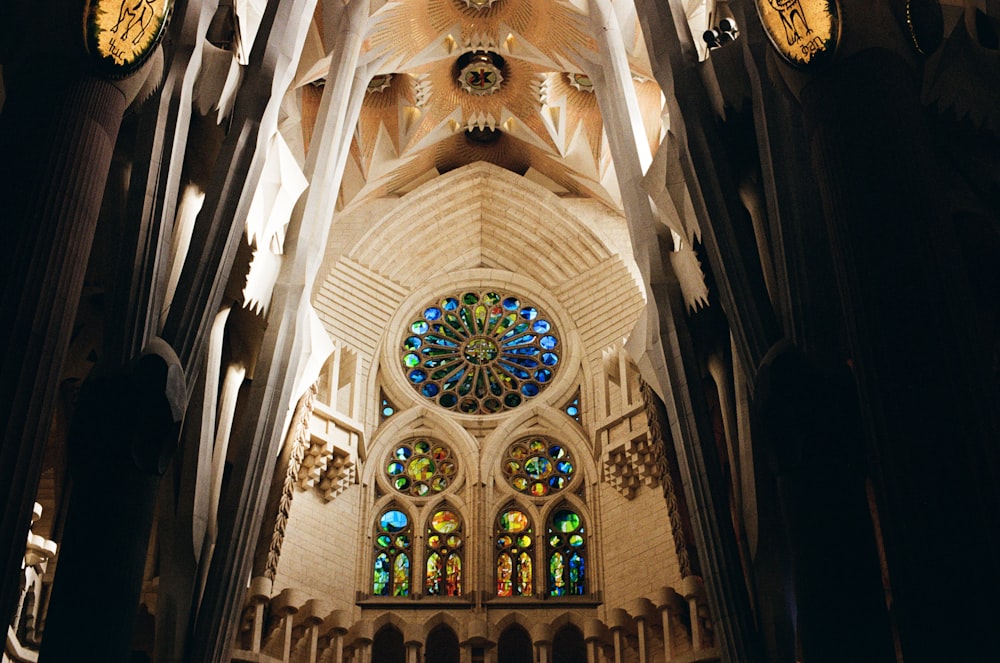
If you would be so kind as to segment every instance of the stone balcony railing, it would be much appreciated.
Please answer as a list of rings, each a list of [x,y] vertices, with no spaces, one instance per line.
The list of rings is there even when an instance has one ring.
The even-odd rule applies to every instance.
[[[274,663],[370,663],[376,624],[370,619],[354,619],[349,610],[331,610],[329,604],[295,589],[286,589],[272,596],[270,580],[255,577],[249,590],[243,622],[233,655],[233,662]],[[579,625],[587,648],[587,663],[709,663],[720,660],[701,579],[690,575],[681,582],[679,588],[663,587],[650,597],[640,597],[621,607],[608,610],[605,619],[585,619]],[[497,663],[498,626],[470,613],[469,620],[463,622],[458,636],[461,663],[472,663],[474,651],[483,652],[478,659],[488,663]],[[440,621],[425,613],[419,622],[402,620],[406,660],[411,663],[421,660],[421,650],[431,630]],[[552,660],[553,626],[545,621],[532,621],[528,628],[536,649],[536,662],[547,663]]]

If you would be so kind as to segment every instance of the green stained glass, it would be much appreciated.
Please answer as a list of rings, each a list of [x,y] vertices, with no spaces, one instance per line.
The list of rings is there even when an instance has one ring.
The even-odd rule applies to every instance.
[[[393,585],[392,596],[409,596],[409,574],[410,564],[408,556],[403,552],[397,555],[393,565],[393,570],[392,574],[393,578]]]
[[[387,467],[387,472],[390,476],[394,476],[402,473],[405,471],[405,467],[402,463],[396,462],[391,462]]]
[[[573,532],[579,528],[581,522],[579,516],[574,512],[566,509],[556,512],[553,518],[553,522],[554,528],[558,531],[565,533]]]
[[[532,540],[530,535],[526,534],[522,534],[515,538],[516,545],[522,548],[526,548],[531,546]]]
[[[409,547],[410,543],[410,538],[406,535],[398,535],[394,541],[394,545],[400,548],[405,548]]]
[[[525,470],[530,477],[534,478],[538,478],[546,476],[551,472],[551,465],[548,459],[543,457],[531,457],[525,463]]]
[[[386,596],[389,594],[390,572],[390,564],[388,555],[384,552],[376,556],[374,563],[373,584],[373,594],[377,596]]]
[[[425,440],[421,440],[416,442],[413,446],[415,453],[420,454],[427,454],[430,449],[430,443]]]
[[[566,580],[564,576],[565,566],[562,553],[556,552],[550,556],[549,565],[549,580],[550,594],[553,596],[563,596],[566,592]]]
[[[549,539],[549,544],[554,547],[559,547],[562,543],[562,538],[558,535],[552,535]]]
[[[405,491],[409,488],[411,483],[410,479],[404,476],[400,476],[395,479],[393,486],[400,491]]]
[[[408,468],[408,474],[414,479],[418,481],[424,481],[430,479],[433,475],[435,471],[435,467],[433,462],[430,458],[424,457],[419,457],[411,461]]]
[[[509,532],[521,532],[528,528],[530,522],[526,514],[518,510],[510,510],[503,513],[500,518],[500,526],[502,531]]]
[[[435,513],[431,519],[431,525],[434,530],[446,534],[451,533],[458,529],[460,522],[458,517],[454,512],[446,510],[442,510]]]
[[[409,380],[419,394],[442,407],[473,415],[495,414],[519,406],[527,399],[535,398],[554,377],[554,367],[559,357],[558,332],[542,309],[519,298],[491,291],[481,292],[470,290],[441,298],[422,309],[422,316],[412,323],[402,344],[401,363]],[[540,361],[549,368],[539,369]]]
[[[569,537],[569,542],[571,546],[578,547],[583,545],[584,541],[583,537],[578,534],[574,534]]]
[[[381,547],[388,547],[392,541],[391,537],[385,534],[380,534],[376,539],[377,544]]]

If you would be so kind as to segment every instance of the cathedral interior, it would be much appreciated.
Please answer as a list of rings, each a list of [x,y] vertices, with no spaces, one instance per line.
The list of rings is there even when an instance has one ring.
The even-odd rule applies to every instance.
[[[0,251],[0,490],[0,604],[8,624],[2,662],[309,663],[905,663],[1000,660],[1000,74],[1000,1],[989,0],[11,0],[0,7]]]

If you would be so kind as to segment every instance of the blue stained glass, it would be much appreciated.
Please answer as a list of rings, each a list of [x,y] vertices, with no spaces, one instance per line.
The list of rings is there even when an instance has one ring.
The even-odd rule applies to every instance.
[[[442,300],[441,305],[445,310],[449,311],[453,311],[458,308],[459,303],[457,299],[452,297]]]
[[[530,378],[530,374],[526,371],[515,366],[502,361],[500,364],[501,367],[515,377],[526,380]]]
[[[504,308],[508,311],[514,311],[520,307],[520,303],[518,299],[511,297],[507,297],[509,298],[504,299],[502,304]]]
[[[585,562],[584,558],[575,552],[570,558],[569,563],[569,570],[570,592],[581,596],[584,592],[584,586]]]
[[[558,362],[558,354],[550,352],[542,353],[542,363],[548,366],[555,366]]]
[[[411,336],[404,340],[403,346],[406,351],[412,351],[418,349],[422,344],[422,340],[417,336]]]
[[[511,347],[521,345],[523,345],[534,342],[537,337],[533,334],[526,334],[505,342],[502,344],[506,347]]]
[[[555,348],[558,342],[555,336],[549,335],[545,335],[539,340],[539,344],[543,349],[547,350],[551,350]]]
[[[539,393],[539,388],[536,384],[532,383],[526,383],[521,386],[521,393],[528,397],[533,397]]]
[[[439,320],[442,314],[441,309],[435,307],[431,307],[426,309],[424,313],[424,317],[429,321],[434,321]]]
[[[465,373],[465,368],[459,370],[445,381],[443,385],[443,389],[448,390],[452,389],[461,379]]]
[[[538,382],[543,383],[547,383],[551,379],[552,375],[552,371],[548,369],[539,369],[535,374],[535,378]]]
[[[394,455],[397,459],[404,460],[408,459],[412,455],[412,451],[409,447],[405,446],[401,446],[396,449]]]
[[[382,410],[382,416],[387,417],[392,416],[395,412],[394,408],[388,405],[385,405]]]
[[[412,368],[420,364],[420,359],[418,355],[410,353],[403,357],[403,361],[406,366]]]
[[[521,355],[533,356],[539,354],[539,350],[534,347],[522,347],[520,348],[505,348],[503,352],[506,354]]]
[[[408,519],[404,513],[398,510],[389,510],[382,515],[379,522],[381,528],[386,531],[391,532],[398,532],[403,530],[407,527]]]
[[[426,397],[431,398],[435,396],[439,392],[439,388],[436,384],[432,383],[428,383],[423,385],[421,389],[421,393]]]
[[[558,471],[565,474],[569,474],[573,472],[573,466],[571,462],[565,460],[557,462],[557,467]]]
[[[538,313],[537,309],[533,307],[526,307],[521,310],[520,315],[524,318],[528,320],[533,320],[537,317]]]
[[[548,451],[551,458],[555,459],[559,459],[566,455],[565,450],[561,446],[557,445],[550,446]]]
[[[428,334],[425,338],[427,342],[444,347],[457,348],[459,344],[453,341],[437,336]]]
[[[422,334],[427,332],[429,327],[427,321],[419,320],[412,323],[411,328],[412,331],[417,334]]]
[[[439,398],[439,402],[441,406],[446,408],[450,408],[454,407],[457,402],[457,396],[451,393],[445,393]]]
[[[543,334],[547,332],[551,329],[551,324],[546,320],[542,319],[538,319],[533,322],[532,327],[533,330],[538,333]]]
[[[567,415],[568,414],[571,416],[576,417],[579,413],[579,408],[575,405],[571,405],[566,408]]]
[[[524,332],[528,329],[528,323],[520,323],[513,328],[506,332],[501,338],[502,341],[505,341],[519,335]]]
[[[415,384],[419,384],[425,381],[428,375],[422,370],[418,369],[415,369],[409,372],[409,379]]]
[[[455,341],[461,341],[461,338],[452,330],[450,326],[440,323],[436,323],[430,326],[430,330],[437,334],[445,336]]]
[[[538,361],[526,357],[512,356],[505,356],[506,361],[528,368],[535,368],[539,366]],[[529,376],[527,374],[521,379],[528,379]]]

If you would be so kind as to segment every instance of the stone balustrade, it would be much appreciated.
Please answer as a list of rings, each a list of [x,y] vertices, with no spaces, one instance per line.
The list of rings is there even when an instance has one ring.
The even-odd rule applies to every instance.
[[[523,626],[533,642],[535,663],[551,663],[557,630],[569,622],[581,632],[589,663],[707,663],[720,660],[701,578],[689,576],[676,587],[662,587],[649,597],[639,597],[619,607],[563,611],[554,622],[545,605],[488,609],[486,613],[443,607],[440,613],[448,613],[447,619],[433,611],[420,611],[418,620],[397,615],[387,622],[383,616],[358,618],[359,611],[334,609],[323,599],[311,597],[298,589],[287,589],[270,596],[270,580],[255,577],[248,592],[244,619],[233,656],[233,662],[274,663],[372,663],[373,642],[382,623],[392,623],[401,633],[406,663],[423,661],[423,648],[433,628],[443,623],[453,626],[460,646],[460,663],[498,663],[498,644],[502,629],[513,622]],[[586,612],[605,614],[603,619],[587,616]],[[538,609],[546,610],[547,619],[539,619]]]

